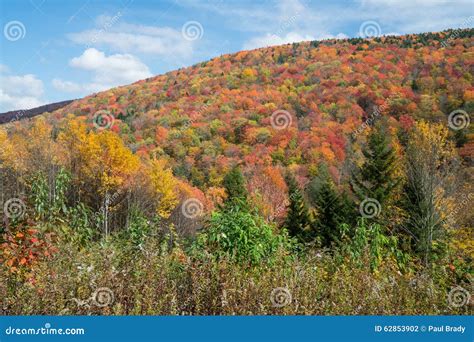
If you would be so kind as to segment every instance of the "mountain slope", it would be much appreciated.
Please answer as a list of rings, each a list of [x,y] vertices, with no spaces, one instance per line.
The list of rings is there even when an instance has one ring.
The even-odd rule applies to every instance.
[[[17,110],[0,113],[0,124],[3,124],[23,119],[30,118],[40,115],[46,112],[51,112],[70,104],[74,100],[65,100],[67,101],[62,101],[41,106],[26,110]]]
[[[389,124],[393,129],[410,123],[413,118],[447,122],[448,114],[459,109],[471,113],[474,107],[473,66],[474,62],[473,29],[393,37],[385,37],[366,40],[359,39],[316,41],[246,51],[222,56],[203,63],[100,93],[75,101],[47,116],[53,122],[69,113],[86,117],[119,133],[130,148],[139,154],[168,158],[176,175],[203,189],[220,185],[223,171],[235,162],[246,164],[249,175],[260,167],[301,165],[295,170],[303,182],[319,163],[323,162],[329,165],[333,177],[339,179],[347,152],[348,142],[353,142],[352,153],[357,153],[367,131],[361,124],[380,115],[390,117]],[[468,156],[473,144],[469,142],[462,152]]]

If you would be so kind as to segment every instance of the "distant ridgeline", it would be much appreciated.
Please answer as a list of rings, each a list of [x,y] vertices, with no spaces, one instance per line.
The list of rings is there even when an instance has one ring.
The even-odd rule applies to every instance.
[[[69,104],[75,100],[60,101],[62,102],[53,103],[27,110],[19,110],[11,111],[3,113],[0,113],[0,124],[5,124],[11,122],[20,120],[26,118],[30,118],[42,114],[46,112],[51,112],[61,108]]]

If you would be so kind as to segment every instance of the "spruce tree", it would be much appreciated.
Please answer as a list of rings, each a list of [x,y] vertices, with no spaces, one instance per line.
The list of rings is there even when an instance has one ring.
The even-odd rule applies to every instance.
[[[206,224],[206,228],[200,235],[194,244],[197,249],[205,249],[218,258],[224,257],[230,260],[247,265],[252,264],[259,264],[273,259],[280,248],[286,248],[286,241],[284,236],[280,236],[275,233],[272,225],[267,223],[255,207],[250,207],[244,177],[239,167],[235,166],[225,176],[223,182],[226,191],[227,197],[222,206],[212,212],[210,217]]]
[[[247,201],[248,195],[245,179],[239,166],[234,166],[224,177],[223,181],[223,185],[225,189],[227,196],[226,200],[224,202],[224,206],[230,206],[228,205],[238,204],[242,207],[247,209],[248,205]]]
[[[278,64],[282,64],[285,63],[285,58],[280,52],[280,56],[279,54],[277,61]]]
[[[350,222],[351,210],[352,205],[346,195],[339,195],[325,165],[319,167],[318,175],[312,179],[308,187],[307,193],[311,203],[317,211],[316,226],[317,230],[317,234],[320,238],[323,246],[330,247],[333,242],[339,241],[341,237],[341,233],[340,229],[342,224]]]
[[[301,241],[306,241],[308,237],[315,228],[314,219],[311,214],[305,201],[303,194],[298,185],[293,175],[289,173],[286,176],[286,181],[289,193],[289,204],[287,208],[287,217],[284,226],[287,230],[290,236],[298,238]]]
[[[426,266],[433,260],[433,254],[439,254],[435,257],[439,259],[446,250],[442,247],[446,245],[448,235],[446,229],[452,228],[452,220],[451,197],[455,192],[459,168],[459,162],[457,153],[453,143],[448,138],[448,129],[441,124],[434,124],[420,121],[415,124],[410,133],[408,145],[405,152],[405,163],[406,181],[404,185],[401,206],[405,212],[405,218],[402,224],[402,231],[407,233],[413,238],[412,243],[414,250],[423,256]]]
[[[365,161],[361,167],[352,173],[351,186],[354,192],[361,201],[367,198],[376,199],[382,207],[388,201],[394,190],[400,182],[400,178],[395,175],[396,161],[396,156],[394,151],[390,144],[389,138],[385,130],[382,125],[376,125],[370,132],[367,143],[362,152],[365,157]]]

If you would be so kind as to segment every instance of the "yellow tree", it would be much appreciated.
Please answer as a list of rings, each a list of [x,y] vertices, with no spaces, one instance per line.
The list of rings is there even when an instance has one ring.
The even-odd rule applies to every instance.
[[[0,147],[1,145],[0,154],[0,162],[3,167],[10,167],[17,168],[16,165],[14,155],[15,157],[15,149],[13,144],[12,144],[10,139],[6,130],[1,127],[0,128]]]
[[[53,164],[57,164],[57,156],[58,152],[56,143],[52,138],[52,127],[47,123],[43,117],[38,117],[31,121],[31,123],[18,123],[11,132],[9,136],[4,129],[0,135],[0,142],[2,142],[2,151],[0,151],[0,157],[3,159],[4,163],[13,169],[20,175],[29,174],[40,171],[49,172]]]
[[[156,211],[159,216],[163,218],[168,218],[173,210],[179,202],[177,194],[177,188],[178,182],[170,169],[166,167],[166,160],[151,160],[150,167],[148,172],[153,193],[158,197],[158,203]]]
[[[11,167],[10,163],[13,159],[12,157],[14,154],[14,148],[9,139],[7,131],[1,127],[0,128],[0,183],[0,203],[4,203],[9,197],[8,190],[10,184],[9,179],[11,179],[9,172],[8,172]],[[2,212],[0,209],[0,213]]]
[[[52,136],[52,127],[49,125],[44,117],[38,117],[28,121],[18,122],[11,126],[9,135],[6,129],[2,129],[0,133],[0,157],[2,178],[0,182],[2,197],[5,198],[12,197],[31,189],[35,185],[37,185],[36,176],[41,175],[48,184],[50,190],[43,194],[43,199],[51,200],[55,196],[55,192],[51,190],[55,184],[58,171],[58,145]]]
[[[78,153],[83,145],[87,143],[87,126],[83,120],[70,115],[64,119],[60,126],[61,132],[58,137],[59,144],[63,150],[61,154],[63,164],[75,175],[79,172],[79,168],[81,164],[81,159],[82,155]]]
[[[104,200],[103,204],[104,214],[104,228],[106,236],[109,232],[108,223],[108,217],[111,194],[118,191],[126,186],[131,180],[131,176],[135,174],[139,168],[139,158],[132,153],[123,143],[121,139],[114,133],[109,131],[104,131],[97,134],[91,132],[88,146],[90,155],[88,162],[84,165],[86,175],[99,178],[100,188],[99,192],[103,195]]]
[[[69,119],[63,131],[58,138],[65,151],[64,161],[72,172],[76,182],[85,194],[86,198],[95,202],[95,208],[100,205],[100,209],[104,214],[104,231],[107,236],[109,232],[108,217],[113,194],[124,190],[130,183],[140,166],[140,160],[124,144],[120,137],[111,131],[104,131],[97,133],[93,131],[88,131],[84,122],[79,119]]]

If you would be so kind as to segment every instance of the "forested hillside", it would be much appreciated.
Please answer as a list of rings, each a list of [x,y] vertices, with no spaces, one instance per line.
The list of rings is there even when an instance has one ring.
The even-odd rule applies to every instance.
[[[53,112],[0,126],[0,182],[3,242],[0,257],[0,296],[4,298],[0,312],[14,314],[366,314],[463,314],[471,311],[473,241],[472,236],[472,183],[473,134],[470,118],[474,110],[474,29],[400,36],[304,42],[235,53],[77,100]],[[97,304],[97,291],[106,288],[107,305]]]

